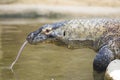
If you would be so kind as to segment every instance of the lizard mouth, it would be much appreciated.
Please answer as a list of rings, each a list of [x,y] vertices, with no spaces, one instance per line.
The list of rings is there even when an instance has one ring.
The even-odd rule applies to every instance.
[[[31,44],[36,44],[44,41],[47,40],[48,37],[46,35],[42,34],[37,34],[37,35],[33,33],[35,32],[33,32],[29,34],[26,39],[27,39],[27,41]]]

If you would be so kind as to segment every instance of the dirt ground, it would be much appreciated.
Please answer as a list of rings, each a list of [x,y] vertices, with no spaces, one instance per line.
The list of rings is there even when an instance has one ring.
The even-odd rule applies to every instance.
[[[32,20],[34,22],[39,22],[39,20],[43,21],[44,22],[49,19],[50,21],[51,22],[54,18],[55,22],[57,20],[64,19],[64,20],[77,18],[96,17],[94,18],[101,17],[118,18],[120,17],[120,0],[99,0],[101,1],[95,0],[0,0],[0,24],[6,24],[6,22],[12,24],[9,22],[13,21],[11,22],[19,23],[21,22],[26,23],[30,21],[31,24],[31,18]],[[19,21],[17,22],[16,22],[16,18]],[[26,19],[30,20],[26,22]],[[32,19],[37,19],[35,20]],[[15,20],[13,20],[14,18]]]
[[[35,4],[50,5],[59,5],[68,6],[66,5],[71,6],[100,6],[104,7],[102,6],[116,7],[120,7],[120,0],[0,0],[0,3],[5,4],[7,3],[12,4]]]

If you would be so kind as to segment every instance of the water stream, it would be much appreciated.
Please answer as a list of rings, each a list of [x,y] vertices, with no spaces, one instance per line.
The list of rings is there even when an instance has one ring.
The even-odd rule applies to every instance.
[[[0,36],[1,45],[0,52],[2,52],[1,55],[2,53],[0,60],[0,80],[93,80],[92,75],[92,64],[94,57],[96,53],[92,50],[88,49],[82,49],[70,50],[64,47],[60,47],[53,44],[46,44],[44,43],[36,45],[32,45],[28,44],[25,48],[22,54],[17,62],[13,60],[15,60],[16,57],[19,50],[19,49],[23,43],[28,33],[35,30],[39,28],[38,26],[40,26],[43,24],[35,24],[29,25],[0,25],[1,33],[0,31],[1,38]],[[14,65],[14,69],[13,67],[14,72],[8,69],[3,68],[5,67],[9,67],[10,66],[10,64],[12,69],[13,65]],[[11,65],[11,64],[13,61],[15,62]],[[25,42],[23,46],[27,43]],[[14,63],[16,62],[15,66],[14,64]]]

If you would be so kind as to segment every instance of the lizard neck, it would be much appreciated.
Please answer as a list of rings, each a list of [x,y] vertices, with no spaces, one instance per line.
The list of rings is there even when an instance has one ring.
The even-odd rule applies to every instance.
[[[64,42],[67,46],[68,44],[68,48],[85,48],[83,47],[87,48],[86,47],[94,49],[92,50],[97,50],[105,44],[106,44],[107,41],[110,41],[106,38],[104,37],[108,36],[111,31],[109,31],[113,28],[111,27],[115,27],[118,26],[114,24],[119,24],[120,22],[119,20],[115,19],[116,20],[112,19],[76,19],[74,20],[65,21],[62,26],[60,24],[59,28],[56,29],[55,32],[59,34],[61,42]],[[56,26],[58,27],[58,25],[54,25]]]
[[[86,47],[84,48],[88,47],[86,48],[91,48],[95,50],[97,50],[99,47],[100,46],[96,47],[95,46],[98,39],[99,41],[99,37],[104,34],[102,33],[107,29],[103,26],[106,24],[102,21],[105,21],[101,19],[95,20],[97,19],[88,20],[90,19],[85,20],[87,19],[79,19],[81,20],[77,19],[79,20],[71,20],[66,23],[65,26],[61,27],[61,30],[59,31],[65,32],[65,36],[63,37],[63,41],[67,44],[69,45],[67,46],[81,48]]]

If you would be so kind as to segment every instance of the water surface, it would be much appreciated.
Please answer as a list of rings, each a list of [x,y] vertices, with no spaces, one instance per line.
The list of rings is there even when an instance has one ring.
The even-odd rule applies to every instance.
[[[10,70],[6,69],[6,67],[9,67],[14,60],[16,56],[19,49],[25,40],[26,37],[28,33],[35,30],[39,28],[38,26],[43,25],[41,24],[35,24],[31,25],[27,24],[28,25],[0,25],[0,80],[93,80],[92,75],[92,64],[95,54],[96,53],[92,50],[88,49],[81,49],[71,50],[64,47],[60,47],[53,44],[49,44],[41,43],[43,44],[33,45],[27,44],[18,61],[14,66],[14,73]]]

